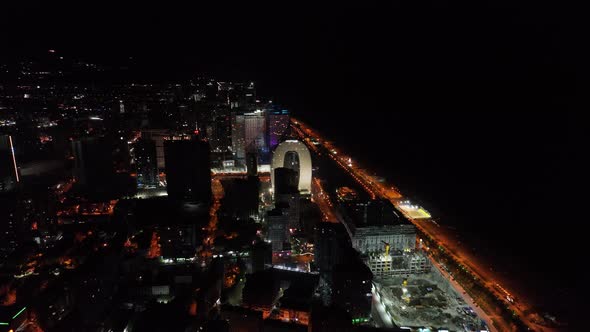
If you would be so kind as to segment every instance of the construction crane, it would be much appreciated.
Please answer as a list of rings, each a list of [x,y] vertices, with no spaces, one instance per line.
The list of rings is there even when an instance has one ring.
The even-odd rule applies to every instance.
[[[385,256],[389,256],[390,246],[390,244],[384,241],[380,241],[385,245]]]

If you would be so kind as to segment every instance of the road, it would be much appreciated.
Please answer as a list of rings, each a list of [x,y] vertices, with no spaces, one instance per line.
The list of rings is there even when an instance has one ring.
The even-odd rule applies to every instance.
[[[430,257],[433,264],[444,277],[450,282],[452,286],[462,297],[466,302],[477,314],[481,318],[485,321],[489,328],[491,332],[495,332],[506,331],[510,328],[505,326],[500,329],[496,328],[492,322],[500,322],[502,321],[501,317],[497,317],[497,315],[488,314],[481,309],[465,291],[459,283],[455,280],[442,268],[440,264]]]
[[[330,196],[324,190],[319,179],[314,177],[312,180],[312,199],[314,203],[318,206],[322,214],[322,220],[325,222],[330,222],[337,223],[342,221],[340,217],[335,213],[335,209],[331,200]]]
[[[220,180],[220,177],[214,177],[212,180],[212,188],[213,202],[211,205],[209,213],[209,222],[205,229],[206,234],[203,240],[203,250],[199,253],[201,258],[201,263],[203,264],[209,261],[213,255],[212,250],[217,230],[218,218],[217,213],[221,205],[221,200],[224,195],[223,187]]]
[[[444,249],[447,255],[453,260],[463,265],[471,275],[482,281],[488,291],[501,300],[517,315],[530,330],[557,331],[559,330],[536,324],[534,320],[540,316],[534,312],[531,305],[520,295],[512,296],[518,298],[518,303],[510,303],[506,301],[507,294],[513,295],[514,291],[509,291],[504,288],[501,276],[488,268],[488,264],[466,250],[437,224],[429,220],[420,220],[412,218],[399,207],[399,202],[403,196],[397,188],[387,184],[375,181],[373,177],[364,169],[354,165],[351,158],[335,147],[333,143],[326,140],[319,133],[300,121],[293,118],[292,123],[293,130],[299,137],[313,152],[328,155],[369,193],[372,199],[379,198],[387,199],[416,226],[419,231],[432,239],[439,247]],[[311,141],[320,142],[316,145]]]
[[[373,293],[372,317],[378,327],[392,328],[396,326],[395,325],[392,320],[390,315],[387,312],[385,307],[382,302],[379,294],[373,286],[372,294]]]

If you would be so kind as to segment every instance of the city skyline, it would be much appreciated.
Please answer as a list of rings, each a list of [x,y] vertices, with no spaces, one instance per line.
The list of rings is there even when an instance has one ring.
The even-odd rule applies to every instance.
[[[244,331],[342,328],[346,329],[383,328],[422,330],[576,330],[581,317],[575,304],[584,274],[556,269],[558,265],[573,266],[581,260],[583,232],[575,230],[585,207],[588,129],[586,116],[588,77],[581,13],[568,5],[496,3],[469,6],[436,2],[429,4],[376,3],[303,5],[253,4],[116,4],[36,3],[6,6],[7,19],[0,23],[5,51],[0,54],[0,211],[3,218],[0,275],[0,329],[75,330],[99,322],[110,329],[166,330],[157,319],[173,313],[172,330],[236,331],[239,324],[253,324]]]

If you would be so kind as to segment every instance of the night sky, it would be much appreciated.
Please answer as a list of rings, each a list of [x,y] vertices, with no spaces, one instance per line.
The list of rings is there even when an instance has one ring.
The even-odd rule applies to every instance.
[[[588,103],[589,73],[586,25],[582,9],[547,1],[523,2],[505,1],[469,2],[431,1],[421,4],[393,1],[322,5],[294,1],[280,7],[274,3],[222,2],[189,5],[168,1],[151,4],[137,1],[124,4],[78,1],[55,4],[29,2],[1,11],[2,57],[12,58],[54,48],[69,54],[112,64],[132,62],[140,79],[182,79],[200,71],[222,79],[257,80],[260,93],[279,102],[345,147],[441,217],[441,221],[459,227],[479,250],[497,257],[509,274],[530,281],[531,288],[552,286],[550,291],[538,293],[552,299],[571,299],[574,285],[583,274],[573,276],[563,272],[563,265],[576,263],[582,245],[575,229],[587,219],[587,157],[589,140]]]

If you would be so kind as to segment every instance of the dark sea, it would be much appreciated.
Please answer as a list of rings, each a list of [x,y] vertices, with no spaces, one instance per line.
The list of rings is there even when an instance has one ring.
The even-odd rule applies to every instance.
[[[511,281],[509,289],[515,288],[543,311],[555,315],[564,321],[570,321],[576,306],[577,293],[586,272],[580,266],[583,261],[582,236],[587,218],[586,169],[585,157],[588,151],[588,124],[577,112],[524,112],[516,113],[499,110],[474,110],[470,112],[417,110],[405,111],[391,111],[388,115],[372,110],[344,115],[345,121],[316,121],[309,115],[309,122],[351,154],[356,161],[400,188],[402,192],[430,211],[440,224],[453,228],[463,242],[488,261],[493,269]]]
[[[488,2],[472,6],[436,1],[424,6],[395,4],[381,7],[350,8],[318,13],[303,24],[304,37],[290,57],[279,57],[273,62],[287,68],[267,75],[274,84],[262,85],[260,90],[282,102],[298,116],[350,153],[360,164],[384,177],[432,213],[441,224],[455,229],[463,241],[491,263],[491,267],[510,281],[510,287],[545,311],[567,322],[580,321],[582,307],[579,295],[584,281],[590,279],[585,267],[589,196],[590,110],[589,63],[583,59],[589,49],[577,42],[585,30],[578,10],[568,5],[556,6],[547,2]]]

